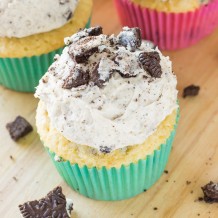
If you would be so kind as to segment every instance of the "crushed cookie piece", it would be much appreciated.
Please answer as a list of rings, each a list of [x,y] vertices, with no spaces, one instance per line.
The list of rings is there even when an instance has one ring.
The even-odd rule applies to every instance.
[[[213,183],[212,181],[210,182],[204,186],[203,185],[202,190],[204,194],[203,200],[207,203],[213,203],[218,202],[218,183]]]
[[[200,88],[199,86],[191,85],[189,87],[188,85],[185,89],[184,87],[183,94],[183,98],[186,98],[188,96],[195,96],[199,94]]]
[[[86,63],[91,55],[92,55],[96,52],[98,52],[98,47],[94,47],[90,49],[83,52],[84,53],[77,54],[73,54],[75,53],[70,50],[72,49],[69,49],[69,52],[68,52],[70,56],[74,59],[77,64],[84,63]]]
[[[11,137],[14,141],[18,141],[19,139],[23,137],[29,133],[33,130],[33,128],[29,122],[24,118],[20,116],[17,116],[15,120],[12,122],[7,124],[6,127],[9,132],[9,133]]]
[[[97,36],[103,34],[103,30],[101,26],[95,26],[97,27],[93,27],[86,29],[86,33],[87,32],[89,36]]]
[[[130,51],[134,51],[139,47],[141,46],[141,30],[138,28],[132,28],[124,27],[122,32],[118,35],[118,43],[123,46],[128,48]]]
[[[48,193],[46,197],[43,198],[38,201],[37,200],[33,201],[27,202],[19,206],[20,211],[24,218],[37,217],[44,218],[51,217],[55,217],[68,218],[70,217],[67,212],[66,207],[66,199],[62,192],[62,188],[60,187],[56,187],[55,189]]]
[[[105,153],[110,153],[111,152],[111,148],[110,148],[106,146],[100,146],[100,152],[104,153],[107,154]]]
[[[162,74],[162,71],[160,63],[160,57],[158,52],[154,51],[155,52],[143,52],[139,54],[138,60],[142,66],[143,66],[144,70],[148,71],[148,72],[152,77],[156,78],[160,78]]]
[[[61,86],[65,89],[69,89],[76,88],[76,87],[88,84],[90,78],[89,73],[89,72],[84,71],[81,69],[76,68],[75,70],[74,68],[74,75],[70,75],[64,82],[63,86]]]

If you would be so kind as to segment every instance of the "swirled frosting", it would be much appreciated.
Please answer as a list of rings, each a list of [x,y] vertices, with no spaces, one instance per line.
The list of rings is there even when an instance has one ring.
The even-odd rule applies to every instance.
[[[93,28],[82,30],[71,37],[65,39],[66,46],[61,56],[56,56],[55,61],[40,81],[35,94],[45,105],[52,124],[61,134],[69,140],[79,144],[90,146],[106,153],[116,149],[141,143],[156,130],[157,126],[177,107],[177,93],[176,86],[177,82],[176,77],[172,72],[171,62],[168,57],[164,57],[158,49],[154,49],[147,47],[147,43],[142,42],[139,28],[132,28],[124,27],[122,32],[117,36],[113,35],[109,36],[102,34],[102,27]]]
[[[15,37],[19,38],[24,37],[35,34],[49,31],[60,27],[67,23],[73,15],[73,13],[76,7],[78,0],[0,0],[0,19],[1,23],[0,28],[0,37]]]

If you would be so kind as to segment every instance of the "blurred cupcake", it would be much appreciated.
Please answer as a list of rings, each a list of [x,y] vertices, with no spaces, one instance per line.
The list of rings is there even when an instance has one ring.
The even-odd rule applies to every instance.
[[[81,31],[71,37],[64,39],[67,45],[63,51],[62,55],[58,57],[40,81],[35,94],[40,100],[37,111],[36,120],[37,129],[41,139],[48,151],[57,169],[66,182],[75,190],[88,197],[100,200],[119,200],[132,197],[151,187],[160,177],[166,165],[174,137],[178,118],[177,92],[176,87],[177,82],[176,77],[172,72],[172,67],[169,58],[162,55],[159,50],[147,47],[147,43],[141,41],[140,29],[124,27],[118,36],[109,36],[102,34],[102,27],[95,27]]]
[[[162,49],[171,50],[183,48],[187,47],[197,42],[204,37],[212,32],[218,24],[218,0],[202,0],[204,1],[196,0],[114,0],[122,25],[127,25],[131,27],[138,26],[142,31],[142,37],[152,41]]]
[[[50,65],[53,61],[53,58],[56,53],[61,53],[64,45],[63,38],[77,32],[79,28],[89,26],[92,7],[92,0],[56,0],[58,1],[48,0],[44,1],[34,0],[23,1],[19,0],[14,1],[4,0],[0,2],[0,19],[1,23],[0,28],[0,84],[17,91],[33,92],[43,74],[45,73]]]

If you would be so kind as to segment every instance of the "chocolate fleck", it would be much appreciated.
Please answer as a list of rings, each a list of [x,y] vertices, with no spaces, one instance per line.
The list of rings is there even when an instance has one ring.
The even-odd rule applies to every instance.
[[[194,96],[198,95],[199,91],[200,91],[200,87],[199,86],[191,85],[187,87],[183,90],[183,98],[187,97],[188,96]]]
[[[160,78],[162,74],[162,71],[160,63],[160,57],[158,52],[154,51],[155,52],[144,52],[140,53],[138,59],[141,65],[143,66],[144,70],[148,71],[148,72],[152,77],[156,78]]]
[[[164,170],[164,173],[167,174],[168,174],[168,170]]]
[[[76,68],[74,73],[76,75],[74,76],[75,75],[70,75],[64,82],[63,86],[62,87],[66,89],[70,89],[75,88],[82,85],[88,84],[89,80],[90,77],[88,72],[81,69]]]
[[[118,35],[118,43],[121,45],[125,47],[130,48],[130,51],[134,51],[139,47],[141,46],[141,30],[138,28],[124,28],[122,32]]]
[[[29,133],[33,130],[33,128],[29,122],[24,118],[20,116],[17,116],[15,120],[12,122],[7,124],[6,127],[9,132],[10,135],[13,140],[16,141],[23,137]]]
[[[56,187],[55,189],[48,193],[46,197],[43,198],[38,201],[37,200],[24,203],[23,205],[19,205],[19,207],[20,211],[24,218],[46,218],[50,217],[65,218],[69,218],[69,216],[66,209],[66,199],[62,192],[62,188],[60,187]]]
[[[213,183],[212,181],[210,182],[204,186],[203,185],[202,190],[204,194],[203,200],[207,203],[213,203],[218,202],[218,183]]]

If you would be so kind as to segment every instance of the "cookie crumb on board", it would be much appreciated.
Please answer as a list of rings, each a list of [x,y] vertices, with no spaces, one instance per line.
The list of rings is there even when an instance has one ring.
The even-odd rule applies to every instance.
[[[186,98],[188,96],[194,96],[198,95],[200,90],[200,86],[190,85],[189,87],[188,85],[185,89],[184,87],[183,94],[183,98]]]
[[[33,130],[33,128],[29,122],[24,118],[20,116],[17,116],[15,120],[14,121],[7,124],[6,125],[7,130],[8,130],[11,137],[14,141],[18,141],[19,139],[23,137],[29,133]]]

